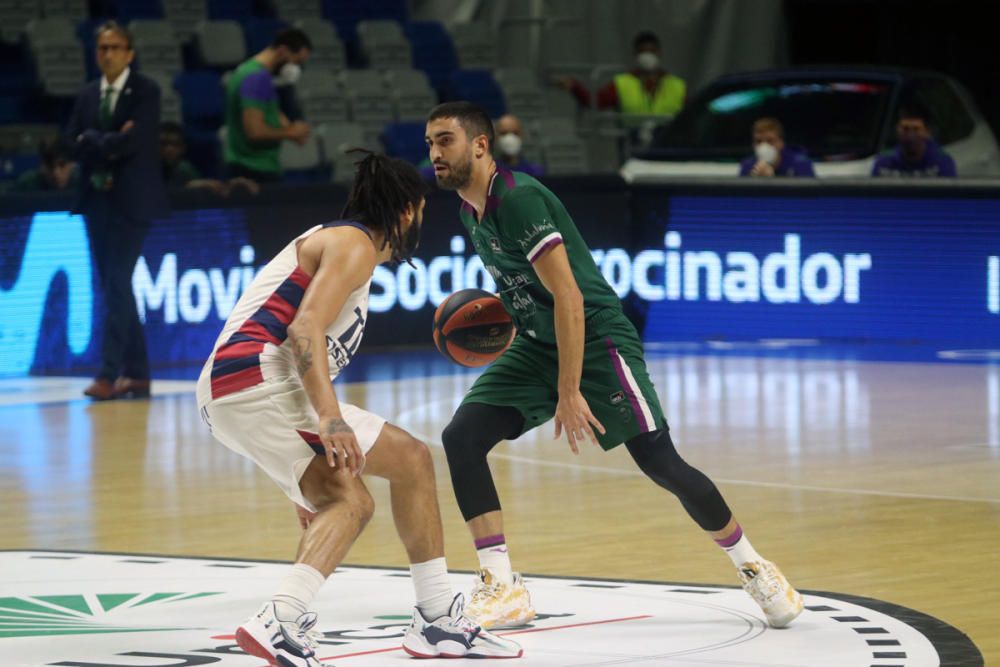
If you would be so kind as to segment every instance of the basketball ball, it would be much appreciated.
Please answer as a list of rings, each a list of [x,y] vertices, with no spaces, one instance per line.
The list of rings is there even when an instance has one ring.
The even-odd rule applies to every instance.
[[[514,324],[499,298],[484,290],[469,288],[451,294],[439,305],[435,313],[433,325],[433,336],[436,347],[449,360],[467,367],[479,367],[489,364],[497,358],[509,347],[514,337]]]

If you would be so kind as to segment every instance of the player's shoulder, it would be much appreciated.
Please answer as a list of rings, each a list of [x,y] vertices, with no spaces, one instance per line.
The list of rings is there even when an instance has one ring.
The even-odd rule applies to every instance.
[[[498,171],[497,180],[504,179],[494,185],[493,193],[500,198],[501,208],[505,205],[510,206],[525,203],[530,203],[545,199],[548,191],[535,177],[523,172],[515,172],[504,169]]]

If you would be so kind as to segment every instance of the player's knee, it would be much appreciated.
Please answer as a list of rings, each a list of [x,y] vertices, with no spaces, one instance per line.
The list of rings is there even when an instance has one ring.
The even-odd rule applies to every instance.
[[[345,495],[344,500],[349,510],[351,518],[358,522],[361,527],[365,526],[373,516],[375,508],[375,503],[373,498],[364,485],[359,482],[351,485],[351,489],[349,493]]]
[[[459,410],[442,432],[442,443],[448,460],[449,466],[453,467],[462,463],[474,450],[471,440],[474,436],[474,432],[469,427],[467,420],[463,419],[463,412]]]
[[[630,454],[640,469],[655,482],[661,486],[668,487],[676,487],[678,478],[684,475],[688,467],[678,453],[666,429],[661,429],[656,431],[639,435],[627,442],[626,446]]]
[[[410,477],[426,478],[430,476],[433,480],[433,463],[430,451],[426,444],[406,433],[400,440],[396,449],[396,457],[397,468],[404,474]]]

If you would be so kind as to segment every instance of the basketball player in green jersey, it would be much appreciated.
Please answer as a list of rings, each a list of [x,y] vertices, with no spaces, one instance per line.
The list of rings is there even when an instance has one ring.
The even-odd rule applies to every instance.
[[[647,373],[640,337],[621,309],[620,301],[599,271],[585,242],[559,199],[532,176],[498,167],[492,155],[494,133],[491,119],[480,107],[467,102],[449,102],[432,109],[426,127],[426,141],[439,187],[456,190],[462,199],[460,218],[486,268],[497,284],[500,297],[519,331],[511,347],[478,378],[442,434],[456,499],[475,541],[481,568],[467,611],[484,627],[508,627],[528,622],[536,615],[521,577],[512,570],[503,529],[501,507],[486,456],[500,440],[514,438],[554,417],[556,439],[564,430],[573,453],[587,437],[606,450],[624,443],[639,468],[658,485],[676,495],[691,518],[725,550],[735,565],[745,589],[761,607],[770,625],[783,628],[803,610],[802,598],[774,565],[756,553],[712,480],[682,460],[672,443],[657,395]]]

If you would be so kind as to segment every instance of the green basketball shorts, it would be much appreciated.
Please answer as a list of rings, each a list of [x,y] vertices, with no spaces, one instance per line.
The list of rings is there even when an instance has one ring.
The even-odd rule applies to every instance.
[[[599,324],[585,343],[581,384],[581,391],[594,415],[606,429],[605,435],[595,432],[602,449],[609,450],[638,435],[667,427],[657,394],[647,372],[641,342],[632,324],[622,315]],[[478,378],[463,400],[463,404],[478,403],[517,408],[524,418],[523,433],[551,419],[554,415],[558,399],[558,352],[555,347],[541,343],[519,334],[511,347]]]

